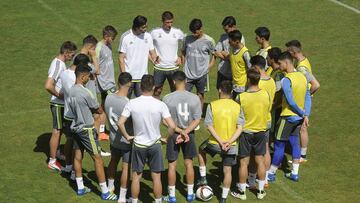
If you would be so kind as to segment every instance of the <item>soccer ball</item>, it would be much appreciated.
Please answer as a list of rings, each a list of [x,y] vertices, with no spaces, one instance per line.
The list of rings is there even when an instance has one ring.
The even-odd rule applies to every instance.
[[[207,201],[211,200],[213,196],[213,192],[211,187],[207,185],[202,185],[204,186],[200,186],[196,191],[196,197],[201,200],[203,201]]]

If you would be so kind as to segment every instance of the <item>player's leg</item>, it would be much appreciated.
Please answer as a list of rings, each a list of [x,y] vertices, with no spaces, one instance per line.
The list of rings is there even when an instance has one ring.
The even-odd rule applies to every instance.
[[[175,186],[176,184],[176,168],[179,151],[180,148],[178,144],[176,144],[176,140],[177,134],[173,134],[175,135],[170,136],[167,143],[166,152],[166,157],[168,161],[168,188],[169,198],[169,202],[176,202],[175,192],[176,190]]]
[[[48,168],[57,171],[61,171],[62,167],[60,163],[56,161],[56,153],[60,142],[62,126],[63,122],[62,120],[63,118],[63,107],[58,105],[51,104],[50,106],[52,114],[53,121],[53,125],[52,134],[50,138],[49,145],[50,150],[49,153],[49,157]]]
[[[123,150],[122,161],[122,171],[120,181],[120,187],[119,198],[119,202],[124,203],[126,202],[127,184],[128,186],[129,178],[129,168],[131,152],[131,149],[127,150]]]
[[[73,162],[73,136],[70,127],[71,123],[72,122],[68,120],[64,120],[64,133],[66,136],[66,141],[64,147],[64,152],[66,165],[64,171],[71,174]]]
[[[195,86],[197,91],[197,95],[198,95],[201,102],[201,108],[203,109],[205,97],[204,95],[205,91],[205,87],[207,86],[207,75],[205,75],[200,78],[196,80]]]
[[[135,82],[135,84],[134,89],[135,87],[134,92],[135,96],[138,97],[142,95],[141,87],[141,83],[139,82]]]
[[[288,178],[294,181],[298,181],[299,179],[298,173],[299,169],[300,154],[299,135],[301,126],[300,125],[302,124],[298,124],[298,126],[295,126],[295,130],[293,131],[289,137],[289,141],[292,148],[292,169],[291,173],[285,174]]]
[[[184,162],[186,174],[187,192],[187,200],[190,201],[191,201],[195,199],[194,190],[194,177],[193,158],[195,158],[197,156],[197,152],[194,133],[190,133],[189,135],[190,139],[188,142],[184,143],[181,145],[183,153],[184,158]]]
[[[185,89],[190,92],[192,92],[192,89],[194,85],[194,81],[191,79],[187,78],[186,86]]]
[[[206,172],[206,165],[207,159],[206,155],[207,151],[211,151],[208,149],[208,145],[211,145],[208,142],[208,140],[205,140],[199,147],[198,161],[199,165],[200,180],[198,180],[197,185],[207,185]]]
[[[264,162],[266,171],[265,176],[265,187],[268,187],[268,171],[270,168],[271,162],[271,158],[269,144],[270,130],[267,130],[266,133],[266,152],[264,158]]]
[[[173,92],[177,89],[176,88],[172,78],[172,74],[178,70],[177,68],[176,70],[168,71],[166,73],[166,78],[168,82],[169,86],[171,92]]]
[[[155,85],[154,94],[153,94],[155,98],[156,98],[160,99],[160,95],[162,91],[164,82],[165,82],[166,76],[166,72],[161,70],[159,70],[155,68],[154,69],[154,81]]]
[[[137,203],[140,190],[140,182],[142,175],[142,173],[139,173],[135,171],[133,171],[132,174],[131,190],[132,202],[133,203]]]
[[[301,162],[306,162],[307,160],[306,156],[307,154],[307,149],[309,140],[308,131],[308,127],[304,125],[301,125],[300,135],[301,151],[301,155],[300,162],[303,163]]]
[[[222,194],[220,202],[226,202],[227,196],[228,198],[228,192],[229,194],[232,178],[232,166],[236,165],[236,156],[234,155],[224,155],[222,156],[223,164],[223,170],[224,176],[223,183]]]
[[[141,148],[134,146],[133,145],[132,153],[132,157],[131,161],[132,167],[132,171],[131,190],[132,202],[135,203],[138,201],[138,197],[140,190],[140,182],[142,175],[144,167],[147,157],[146,158],[147,149],[145,148]]]
[[[116,173],[117,167],[121,157],[121,153],[120,149],[115,148],[111,146],[110,145],[111,151],[111,157],[110,161],[108,165],[108,189],[113,192],[115,188],[114,189],[114,184]]]
[[[164,165],[163,161],[161,144],[155,144],[148,148],[148,152],[147,154],[149,167],[150,169],[153,182],[153,190],[155,199],[155,203],[161,203],[162,201],[162,187],[161,176],[161,172],[164,171]]]
[[[258,199],[262,199],[264,198],[266,194],[264,190],[265,182],[265,175],[266,173],[265,162],[266,146],[267,141],[266,132],[260,132],[254,134],[252,143],[254,143],[253,146],[254,151],[258,177],[259,181],[258,182],[259,186],[257,196]]]

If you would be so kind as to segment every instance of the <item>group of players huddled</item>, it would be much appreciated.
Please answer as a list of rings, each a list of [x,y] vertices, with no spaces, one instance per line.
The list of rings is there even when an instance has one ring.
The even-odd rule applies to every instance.
[[[193,19],[188,26],[191,34],[185,35],[180,29],[172,27],[174,18],[172,12],[166,11],[162,15],[162,26],[147,32],[147,18],[139,15],[134,18],[132,28],[122,34],[118,48],[120,72],[116,85],[112,52],[112,43],[117,35],[117,30],[111,25],[106,26],[102,31],[103,38],[99,41],[91,35],[84,37],[82,49],[76,54],[77,47],[73,42],[67,41],[62,44],[59,55],[51,62],[45,87],[51,95],[50,107],[53,119],[53,127],[50,145],[49,169],[66,172],[72,175],[77,185],[77,195],[81,196],[89,192],[89,188],[84,185],[82,175],[82,162],[84,149],[88,152],[94,162],[103,200],[118,200],[118,202],[127,202],[127,189],[131,178],[131,202],[137,202],[144,165],[148,164],[153,182],[155,202],[169,201],[175,203],[176,167],[179,151],[182,149],[186,173],[187,195],[186,199],[189,203],[194,200],[194,176],[193,158],[198,157],[200,177],[195,186],[207,185],[206,170],[207,155],[213,156],[217,154],[221,156],[224,176],[220,202],[226,202],[232,181],[232,168],[238,165],[239,177],[235,189],[231,193],[234,197],[246,200],[246,188],[257,191],[257,199],[263,199],[266,195],[264,188],[268,187],[268,182],[275,181],[277,168],[281,165],[284,155],[285,146],[289,141],[292,151],[292,171],[284,176],[293,181],[299,181],[299,164],[306,161],[309,119],[312,95],[321,86],[313,75],[309,61],[303,54],[299,40],[292,40],[286,43],[286,52],[269,44],[270,32],[267,27],[258,27],[255,31],[255,40],[260,47],[253,57],[245,45],[245,38],[237,28],[235,18],[231,16],[225,17],[221,24],[225,32],[221,35],[218,43],[204,33],[201,19]],[[209,73],[217,57],[219,60],[216,85],[220,98],[207,104],[204,122],[210,134],[201,144],[195,144],[195,132],[200,126],[204,101],[204,93],[209,90]],[[106,118],[109,124],[111,157],[107,173],[108,182],[106,182],[102,152],[98,139],[101,134],[103,138]],[[162,150],[162,144],[166,144],[166,157],[168,161],[168,195],[162,198],[162,188],[161,173],[164,169]],[[64,152],[66,166],[62,167],[56,158],[60,137],[63,132],[67,136]],[[119,198],[114,193],[114,181],[118,163],[122,158],[122,171],[120,181]],[[171,93],[159,99],[166,79],[169,84]],[[159,132],[161,123],[168,128],[168,136],[163,138]],[[148,60],[154,64],[153,75],[148,74]],[[273,141],[274,151],[272,160],[270,156],[269,141]],[[101,106],[97,99],[97,93],[101,93]],[[193,86],[196,86],[196,94],[191,93]],[[73,61],[67,69],[65,62]],[[182,65],[183,71],[179,70]]]

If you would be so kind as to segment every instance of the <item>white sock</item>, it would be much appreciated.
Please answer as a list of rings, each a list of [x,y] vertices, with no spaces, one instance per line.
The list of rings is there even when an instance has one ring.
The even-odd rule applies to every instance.
[[[201,178],[202,177],[206,177],[206,166],[199,166],[199,170]]]
[[[240,191],[241,191],[245,192],[246,190],[246,183],[240,183]]]
[[[302,156],[306,156],[307,152],[307,147],[303,148],[301,148],[301,154]]]
[[[269,171],[269,173],[275,174],[278,168],[277,166],[271,165]]]
[[[137,203],[138,201],[138,199],[136,199],[132,198],[131,201],[132,199],[132,203]]]
[[[249,173],[248,180],[250,186],[256,185],[256,173]]]
[[[298,175],[299,168],[299,164],[298,163],[294,163],[293,162],[292,167],[293,165],[292,174],[297,175]]]
[[[187,194],[190,195],[194,194],[193,187],[194,189],[194,184],[187,184]]]
[[[169,196],[174,197],[175,197],[175,186],[168,186],[168,188]]]
[[[121,202],[126,202],[126,198],[127,188],[124,188],[120,187],[119,200]]]
[[[265,184],[269,183],[268,182],[268,179],[269,171],[266,171],[265,176]]]
[[[84,189],[83,177],[77,177],[75,178],[76,180],[78,190]]]
[[[115,190],[114,189],[114,179],[108,179],[108,189],[111,191]]]
[[[104,124],[100,124],[99,131],[101,133],[105,131],[105,125]]]
[[[223,187],[222,190],[222,198],[226,199],[228,195],[230,189],[228,188]]]
[[[159,199],[155,199],[155,203],[161,203],[162,202],[162,198],[157,198]]]
[[[51,158],[50,156],[49,161],[50,162],[48,163],[53,164],[56,162],[56,158]]]
[[[106,182],[101,182],[103,183],[99,183],[102,193],[105,194],[109,192],[109,190],[106,184]]]
[[[262,191],[264,190],[265,182],[265,180],[259,180],[258,183],[259,190]]]

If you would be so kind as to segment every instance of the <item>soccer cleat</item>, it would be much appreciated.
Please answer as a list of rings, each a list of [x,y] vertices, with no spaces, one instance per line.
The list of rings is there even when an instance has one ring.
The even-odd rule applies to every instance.
[[[220,203],[226,203],[226,198],[221,198],[219,202]]]
[[[305,163],[308,161],[306,158],[301,157],[299,161],[300,164]]]
[[[266,196],[266,193],[263,189],[262,191],[258,191],[257,195],[257,199],[261,200],[262,199]]]
[[[195,194],[191,194],[191,195],[188,194],[186,198],[187,202],[191,202],[195,200]]]
[[[101,195],[101,199],[103,200],[107,200],[116,201],[118,199],[117,195],[111,192],[106,192],[108,193],[102,193]]]
[[[99,137],[99,140],[109,140],[109,135],[104,132],[100,133],[98,137]]]
[[[206,177],[200,177],[200,180],[198,180],[196,185],[198,186],[207,185],[208,184],[207,181]]]
[[[63,168],[61,165],[58,161],[56,161],[52,163],[49,161],[48,164],[48,168],[55,171],[60,172],[64,169]]]
[[[291,173],[285,173],[285,177],[293,181],[298,182],[299,180],[299,176]]]
[[[79,189],[77,192],[77,194],[78,196],[82,196],[86,194],[91,192],[91,189],[87,187],[82,188],[84,189]]]
[[[236,191],[232,191],[231,194],[233,197],[243,200],[246,200],[247,199],[245,191],[241,191],[237,189]]]
[[[200,130],[200,125],[196,126],[197,127],[193,130],[197,131]]]
[[[177,202],[176,197],[174,197],[167,195],[168,196],[163,196],[162,199],[162,201],[173,203],[176,203]]]
[[[268,175],[268,182],[275,182],[276,178],[276,174],[270,173]]]
[[[248,183],[247,182],[246,187],[250,190],[257,190],[257,188],[256,184],[251,185]]]
[[[104,151],[106,150],[101,149],[100,151],[100,155],[104,157],[111,156],[111,153],[109,152]]]

